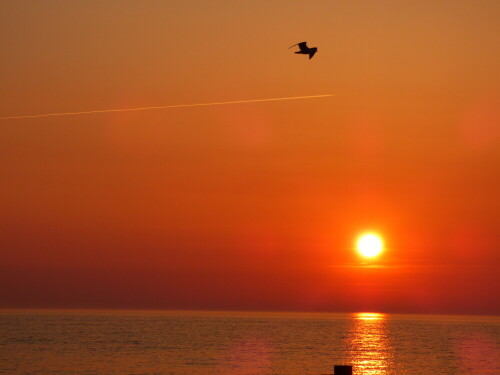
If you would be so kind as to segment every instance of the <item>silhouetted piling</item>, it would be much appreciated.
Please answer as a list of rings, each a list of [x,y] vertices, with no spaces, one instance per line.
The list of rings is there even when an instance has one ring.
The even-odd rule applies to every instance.
[[[335,365],[334,368],[334,375],[353,375],[352,366],[344,365]]]

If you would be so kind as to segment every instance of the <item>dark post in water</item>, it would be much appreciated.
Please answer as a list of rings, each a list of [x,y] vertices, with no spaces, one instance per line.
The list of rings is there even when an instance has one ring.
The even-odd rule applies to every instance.
[[[334,375],[351,375],[353,374],[352,370],[352,366],[342,365],[334,365]]]

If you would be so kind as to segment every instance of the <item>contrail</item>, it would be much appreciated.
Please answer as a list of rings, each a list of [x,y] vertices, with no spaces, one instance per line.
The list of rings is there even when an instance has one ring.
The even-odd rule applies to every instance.
[[[62,116],[68,116],[88,114],[106,113],[117,112],[139,111],[159,109],[169,109],[185,107],[210,106],[245,103],[266,102],[275,101],[294,100],[303,99],[322,98],[335,96],[332,94],[325,94],[323,95],[302,96],[294,97],[271,98],[265,99],[242,100],[236,101],[216,102],[208,103],[186,104],[159,106],[145,107],[136,108],[114,109],[95,110],[74,112],[54,113],[41,114],[0,117],[0,120],[7,120],[35,118]]]

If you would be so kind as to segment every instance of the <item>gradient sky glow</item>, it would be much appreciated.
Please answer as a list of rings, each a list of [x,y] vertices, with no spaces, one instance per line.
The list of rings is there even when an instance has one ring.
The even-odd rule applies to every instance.
[[[331,94],[332,98],[32,119],[0,121],[0,307],[122,308],[353,311],[500,314],[500,74],[500,2],[494,0],[348,1],[197,1],[1,1],[0,8],[0,117],[52,113]],[[357,235],[373,230],[383,236],[386,251],[374,262],[361,261],[354,250]],[[305,39],[319,51],[311,61],[286,49]]]

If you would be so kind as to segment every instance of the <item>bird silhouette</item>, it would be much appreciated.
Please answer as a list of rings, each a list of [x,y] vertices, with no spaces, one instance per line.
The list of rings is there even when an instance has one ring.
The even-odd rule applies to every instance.
[[[295,52],[295,54],[304,54],[309,55],[309,59],[311,59],[317,51],[318,50],[316,47],[312,47],[312,48],[307,47],[307,42],[301,42],[296,44],[295,44],[290,47],[289,48],[289,49],[293,47],[298,45],[300,50]]]

